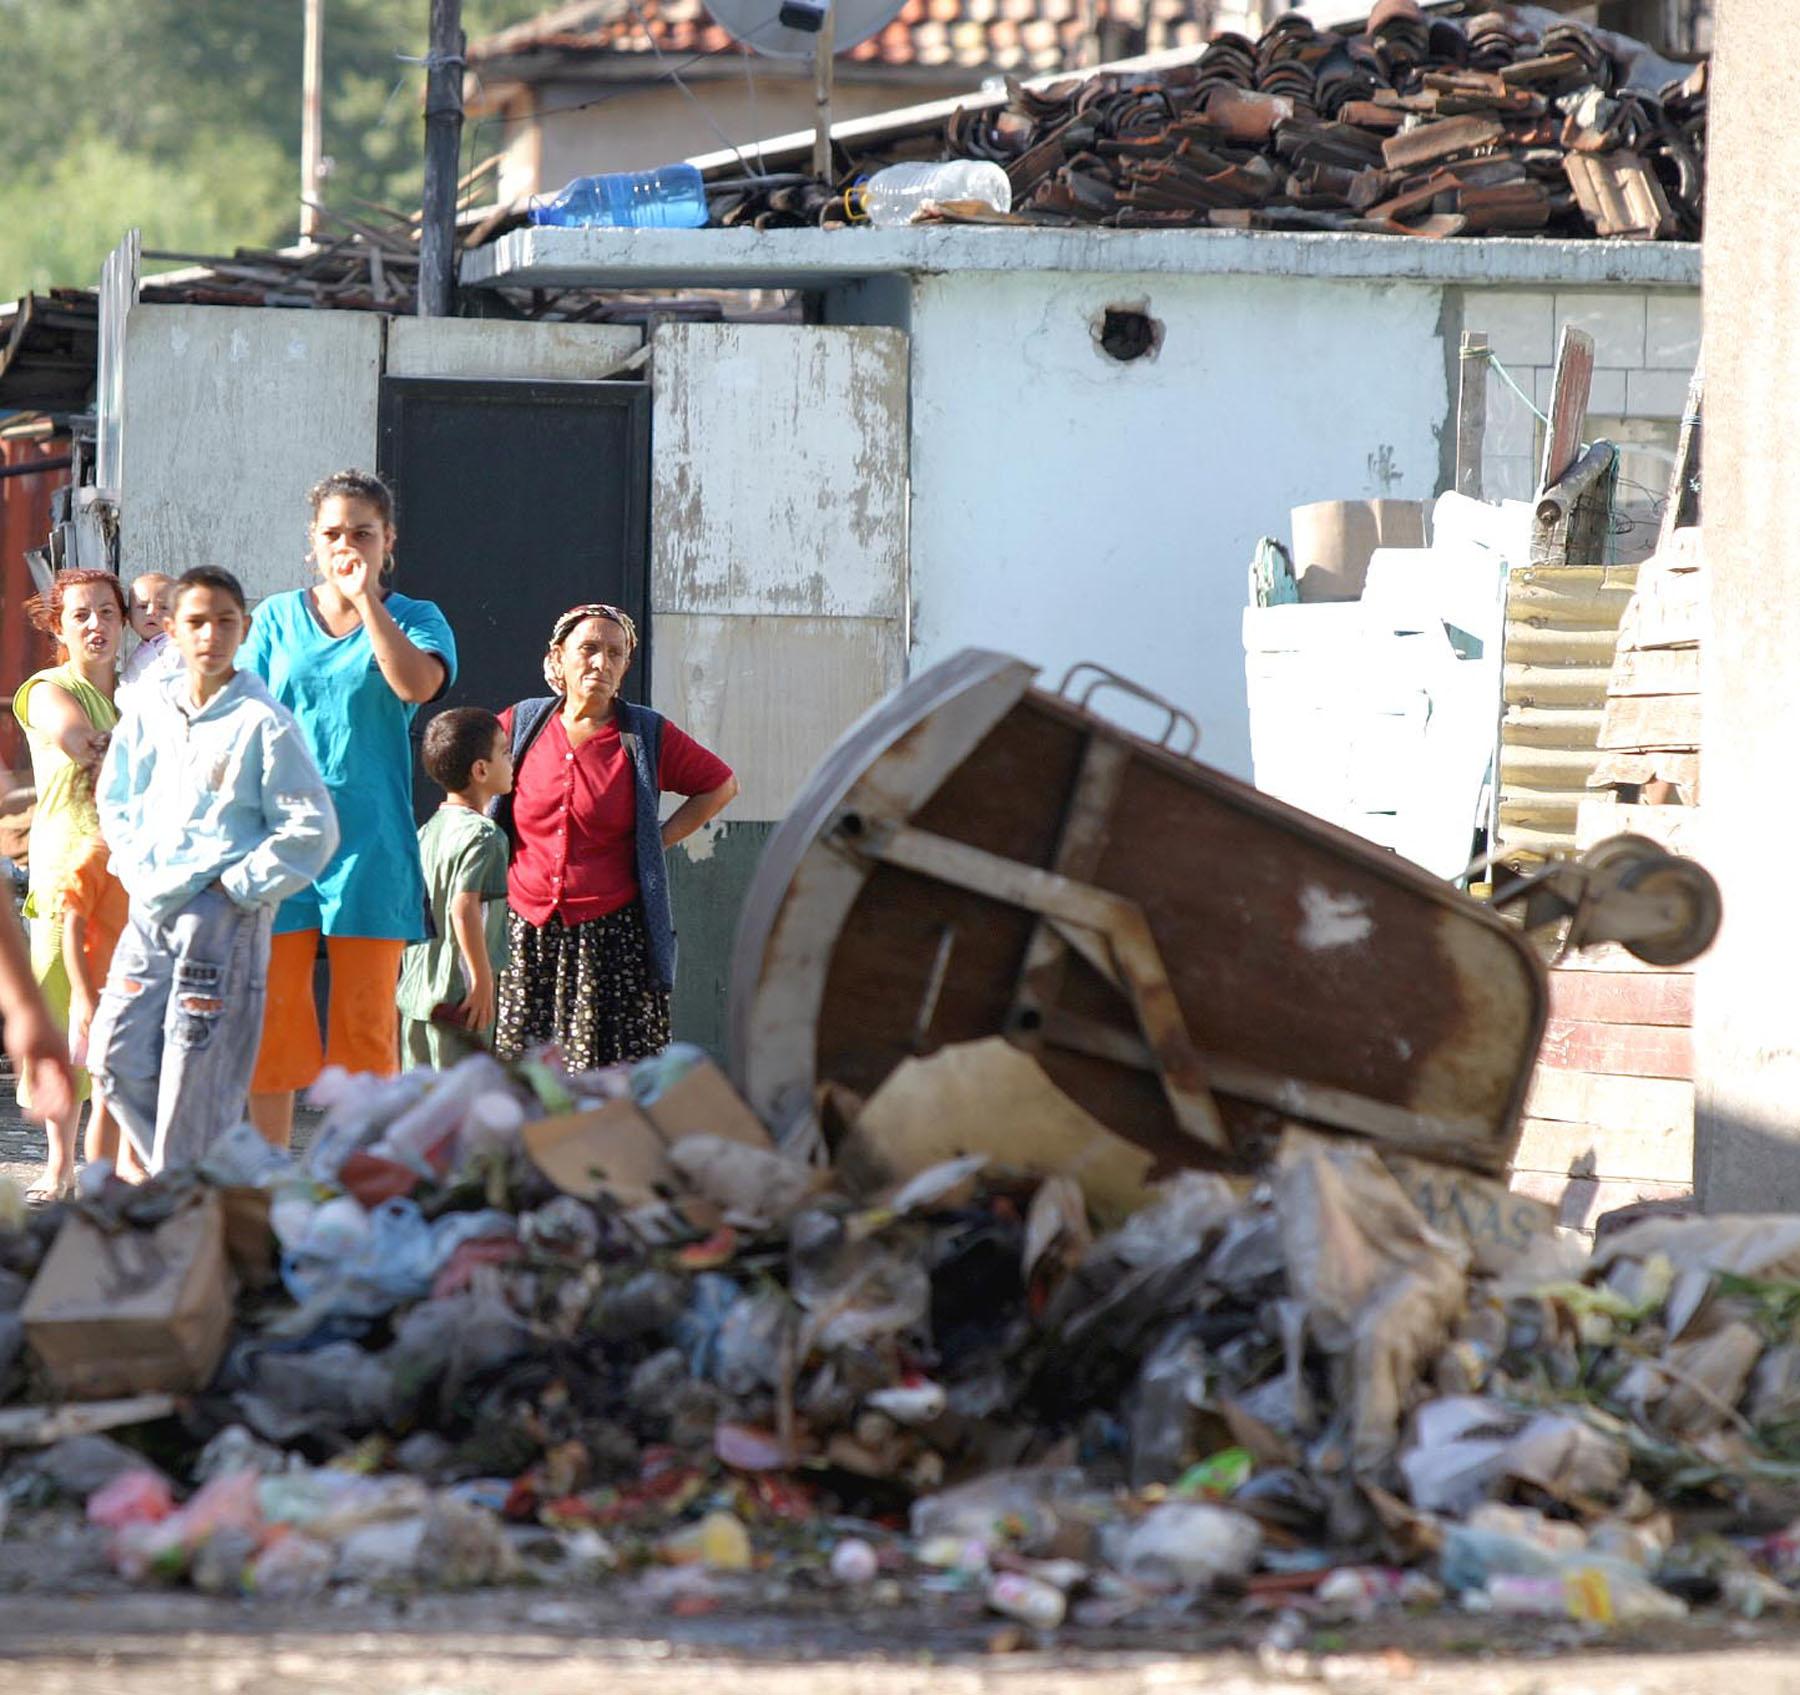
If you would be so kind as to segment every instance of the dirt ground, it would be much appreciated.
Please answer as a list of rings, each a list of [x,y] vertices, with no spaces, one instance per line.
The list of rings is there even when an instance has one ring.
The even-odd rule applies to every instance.
[[[1279,1695],[1328,1689],[1343,1695],[1697,1695],[1782,1695],[1800,1689],[1800,1631],[1766,1625],[1703,1623],[1605,1642],[1565,1626],[1495,1626],[1450,1615],[1324,1635],[1286,1653],[1218,1646],[1219,1630],[1133,1644],[989,1652],[997,1621],[958,1628],[892,1611],[799,1624],[768,1617],[633,1621],[602,1591],[576,1595],[511,1591],[300,1611],[171,1594],[0,1600],[0,1689],[36,1695],[330,1695],[379,1687],[393,1695],[739,1695]]]

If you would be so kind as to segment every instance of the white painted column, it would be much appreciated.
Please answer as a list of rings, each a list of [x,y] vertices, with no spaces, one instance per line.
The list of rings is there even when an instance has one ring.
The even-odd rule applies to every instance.
[[[1698,976],[1696,1180],[1702,1206],[1710,1212],[1800,1208],[1800,885],[1796,872],[1796,752],[1800,746],[1800,531],[1792,506],[1800,478],[1800,222],[1794,200],[1800,177],[1800,130],[1782,118],[1791,100],[1791,66],[1800,55],[1800,9],[1790,0],[1721,0],[1712,96],[1704,270],[1704,331],[1707,371],[1702,502],[1713,622],[1704,657],[1703,857],[1723,885],[1724,930]]]

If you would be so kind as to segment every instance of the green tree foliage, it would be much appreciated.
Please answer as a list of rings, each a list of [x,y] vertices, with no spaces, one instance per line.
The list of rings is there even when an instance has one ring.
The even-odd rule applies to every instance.
[[[210,253],[292,241],[297,233],[303,0],[0,0],[0,301],[54,285],[91,286],[104,254],[134,225],[149,248]],[[354,213],[356,198],[402,207],[416,206],[421,183],[423,69],[401,59],[425,53],[430,0],[325,0],[324,147],[332,165],[323,198]],[[464,0],[465,27],[472,38],[535,14],[543,0]]]

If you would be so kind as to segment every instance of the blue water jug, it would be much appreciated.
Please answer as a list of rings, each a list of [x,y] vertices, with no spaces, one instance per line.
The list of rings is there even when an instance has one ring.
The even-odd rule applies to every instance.
[[[698,228],[707,224],[707,204],[700,171],[690,164],[673,164],[650,170],[578,177],[553,197],[533,197],[528,215],[532,224],[561,227],[643,228]]]

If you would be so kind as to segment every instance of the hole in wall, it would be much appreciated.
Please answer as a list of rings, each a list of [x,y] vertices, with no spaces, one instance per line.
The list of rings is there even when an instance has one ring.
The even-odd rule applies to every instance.
[[[1127,363],[1148,357],[1153,358],[1159,353],[1164,337],[1164,323],[1148,314],[1148,300],[1110,304],[1092,321],[1092,333],[1097,346],[1104,356],[1118,362]]]

